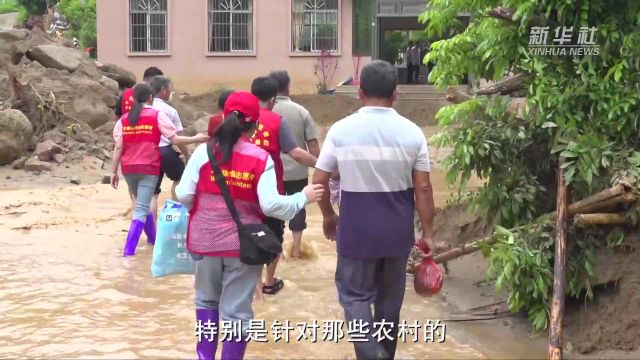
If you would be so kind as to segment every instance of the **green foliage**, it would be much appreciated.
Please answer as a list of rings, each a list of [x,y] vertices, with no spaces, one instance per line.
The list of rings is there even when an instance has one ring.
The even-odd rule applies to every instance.
[[[400,62],[402,53],[407,44],[407,38],[405,34],[401,31],[392,31],[390,32],[386,32],[384,36],[385,40],[383,46],[383,51],[382,58],[392,64],[396,64]]]
[[[4,14],[8,13],[17,12],[19,11],[19,7],[15,0],[0,0],[0,14]]]
[[[519,117],[506,111],[509,98],[500,96],[478,96],[470,101],[442,108],[436,116],[443,131],[431,140],[436,146],[453,148],[453,152],[443,163],[450,184],[461,180],[460,189],[474,175],[486,181],[470,204],[501,226],[495,235],[501,239],[496,246],[484,251],[490,258],[490,278],[496,281],[496,288],[509,291],[509,306],[512,311],[526,311],[536,331],[545,329],[547,321],[553,252],[553,236],[545,226],[531,227],[513,234],[503,229],[530,223],[534,219],[555,209],[556,170],[561,165],[573,199],[579,199],[610,186],[614,180],[624,179],[633,184],[640,178],[640,153],[636,152],[640,144],[640,105],[637,99],[640,75],[640,2],[617,0],[432,0],[428,11],[421,16],[430,37],[457,32],[451,39],[434,42],[426,60],[437,64],[429,79],[441,87],[459,84],[467,72],[487,81],[496,81],[512,73],[531,73],[531,79],[525,82],[521,96],[528,98],[525,113]],[[570,253],[567,264],[567,293],[572,296],[591,296],[590,279],[595,267],[594,247],[619,244],[625,239],[620,230],[610,229],[610,235],[576,231],[570,234]],[[553,38],[553,28],[572,25],[575,39],[580,26],[597,27],[596,40],[601,53],[597,56],[547,56],[530,54],[528,47],[530,26],[550,26],[549,39]],[[500,6],[514,10],[513,21],[492,18],[487,11]],[[459,12],[470,12],[473,16],[468,28],[460,30]],[[604,244],[598,240],[600,235],[608,238]],[[634,211],[634,222],[640,212]]]
[[[51,0],[52,1],[42,0],[18,0],[19,4],[25,9],[28,15],[44,15],[47,11],[47,5],[51,6],[55,4],[55,1]]]
[[[96,0],[61,0],[59,4],[59,8],[69,22],[70,26],[70,36],[78,39],[82,47],[97,47],[97,31],[96,8]]]

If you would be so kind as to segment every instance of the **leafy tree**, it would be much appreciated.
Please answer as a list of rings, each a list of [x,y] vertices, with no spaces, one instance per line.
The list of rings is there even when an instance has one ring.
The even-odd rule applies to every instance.
[[[470,12],[472,16],[468,27],[450,39],[435,42],[425,60],[438,63],[430,75],[430,80],[440,86],[457,85],[467,72],[483,80],[498,81],[510,75],[522,76],[522,86],[510,95],[526,99],[526,111],[518,114],[508,110],[513,98],[496,94],[478,95],[467,101],[441,109],[437,116],[442,132],[432,139],[436,146],[453,148],[453,152],[443,163],[451,183],[462,178],[461,189],[473,174],[487,182],[472,198],[471,205],[501,225],[494,235],[498,240],[497,245],[483,250],[490,258],[489,276],[496,281],[496,288],[509,291],[508,305],[512,311],[526,311],[535,330],[546,329],[553,265],[553,236],[548,225],[527,225],[539,216],[555,209],[556,169],[562,166],[574,200],[608,187],[615,179],[628,178],[632,184],[640,177],[640,154],[635,151],[640,143],[640,105],[637,98],[640,70],[640,2],[619,0],[431,0],[430,9],[421,16],[430,36],[440,36],[463,25],[457,15],[462,12]],[[556,27],[573,27],[573,44],[581,27],[595,27],[599,54],[590,56],[548,56],[531,54],[528,47],[532,26],[549,26],[549,41],[553,38]],[[594,248],[608,235],[571,229],[568,262],[568,294],[574,296],[591,295],[589,278],[595,272]],[[526,224],[516,232],[505,228]],[[614,229],[615,237],[621,239],[620,229]]]
[[[49,6],[55,5],[55,1],[51,0],[19,0],[19,2],[26,10],[29,15],[41,15],[45,14]]]
[[[70,26],[70,36],[78,38],[78,39],[82,47],[97,47],[97,31],[96,8],[96,0],[61,0],[59,4],[59,8],[69,22]]]

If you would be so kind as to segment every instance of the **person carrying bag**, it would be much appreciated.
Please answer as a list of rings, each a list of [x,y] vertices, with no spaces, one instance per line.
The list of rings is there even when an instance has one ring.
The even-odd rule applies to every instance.
[[[249,323],[253,318],[252,301],[263,264],[268,263],[280,250],[280,244],[273,241],[274,237],[262,223],[266,215],[288,221],[309,203],[317,202],[322,196],[324,189],[322,185],[309,185],[303,192],[284,197],[278,193],[274,164],[266,151],[251,143],[250,138],[255,130],[259,114],[259,103],[256,97],[246,92],[235,92],[226,100],[223,121],[214,132],[213,142],[201,145],[195,150],[188,163],[176,193],[180,202],[190,209],[187,236],[187,245],[195,271],[195,285],[196,325],[209,324],[219,329],[219,319],[235,323],[240,322],[240,333],[225,334],[222,348],[222,359],[243,359],[246,348]],[[199,359],[214,359],[217,348],[218,334],[208,337],[203,335],[197,339],[196,349]]]
[[[209,159],[215,178],[229,211],[237,226],[240,243],[240,261],[245,264],[250,265],[262,265],[271,263],[282,251],[282,245],[271,229],[264,223],[243,224],[241,221],[232,199],[224,177],[215,157],[213,153],[213,148],[216,144],[209,144],[207,148]]]

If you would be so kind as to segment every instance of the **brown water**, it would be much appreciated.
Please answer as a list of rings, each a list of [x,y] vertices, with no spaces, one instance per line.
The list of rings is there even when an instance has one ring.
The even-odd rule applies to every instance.
[[[0,312],[0,358],[194,358],[194,315],[192,277],[187,275],[153,279],[150,273],[151,250],[141,238],[137,256],[130,258],[120,257],[129,222],[123,210],[128,203],[125,188],[115,191],[105,185],[53,189],[16,190],[0,192]],[[285,279],[286,286],[279,294],[254,305],[256,319],[264,319],[269,326],[276,320],[294,323],[343,319],[333,280],[336,260],[334,244],[323,239],[317,207],[312,205],[305,239],[315,255],[311,260],[287,260],[279,267],[279,276]],[[525,338],[513,336],[500,325],[493,323],[451,323],[447,325],[445,342],[408,342],[399,344],[397,358],[539,358],[545,356]],[[339,342],[296,342],[297,329],[291,333],[292,342],[251,343],[247,353],[247,358],[353,358],[352,345],[345,340]],[[425,299],[415,295],[409,277],[402,318],[410,322],[440,319],[452,310],[441,303],[441,297]],[[448,193],[442,184],[442,177],[435,173],[437,202],[442,204]]]

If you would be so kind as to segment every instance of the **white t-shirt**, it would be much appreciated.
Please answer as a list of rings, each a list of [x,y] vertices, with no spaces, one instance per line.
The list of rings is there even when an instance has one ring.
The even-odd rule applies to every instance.
[[[181,120],[177,110],[159,98],[154,98],[153,108],[167,115],[175,127],[177,132],[182,131],[184,128]],[[169,146],[172,144],[166,137],[162,136],[159,145],[160,147]]]

